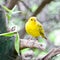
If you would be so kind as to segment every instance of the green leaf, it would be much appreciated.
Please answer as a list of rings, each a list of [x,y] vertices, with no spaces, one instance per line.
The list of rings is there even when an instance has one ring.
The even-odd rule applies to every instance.
[[[12,10],[13,11],[15,11],[17,7],[15,5]]]
[[[20,55],[19,52],[19,44],[20,46],[19,41],[19,34],[17,32],[15,40],[15,49],[18,54],[19,55]]]
[[[45,41],[44,42],[43,38],[41,38],[38,40],[40,43],[44,43]]]
[[[9,9],[5,6],[1,6],[7,11],[6,17],[7,15],[7,17],[9,21],[12,15],[13,11]]]
[[[35,56],[39,55],[41,52],[41,50],[37,49],[33,49],[34,53]]]
[[[16,11],[11,13],[14,15],[14,14],[23,13],[22,11],[21,11]]]
[[[26,49],[22,49],[21,53],[22,51],[22,54],[25,54],[28,50],[29,52],[30,48],[24,48]]]
[[[9,37],[14,36],[14,34],[18,33],[16,32],[10,32],[6,33],[0,34],[0,36],[4,36]]]
[[[13,12],[5,6],[2,6],[6,11],[11,12]]]
[[[11,16],[11,14],[7,13],[6,15],[8,19],[8,22],[10,20]]]

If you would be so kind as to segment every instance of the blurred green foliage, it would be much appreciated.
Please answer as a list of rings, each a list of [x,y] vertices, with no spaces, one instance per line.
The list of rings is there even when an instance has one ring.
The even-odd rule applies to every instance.
[[[49,10],[51,13],[52,14],[57,14],[60,10],[59,5],[60,7],[60,2],[51,2],[49,6]]]
[[[15,7],[12,10],[10,10],[7,7],[3,6],[4,9],[9,12],[6,15],[8,19],[8,20],[11,20],[11,22],[10,22],[10,28],[12,25],[17,25],[17,26],[20,26],[18,27],[18,30],[19,28],[22,28],[22,25],[24,25],[26,23],[23,20],[17,17],[14,17],[14,20],[13,19],[11,20],[12,17],[12,15],[18,14],[18,13],[24,13],[25,12],[19,11],[17,10],[17,8]],[[48,15],[47,15],[47,19],[49,17],[49,19],[48,20],[50,20],[50,18],[53,18],[51,19],[51,22],[52,20],[55,20],[55,18],[54,18],[56,15],[60,14],[60,8],[59,7],[60,7],[60,2],[52,2],[49,4],[49,6],[48,6],[48,13],[47,13]],[[52,31],[48,35],[48,37],[50,41],[53,42],[55,45],[60,45],[60,40],[59,40],[60,39],[59,36],[60,36],[60,30],[57,29]],[[36,57],[37,55],[43,56],[48,53],[47,50],[44,51],[42,51],[38,49],[33,49],[34,53]],[[15,40],[15,48],[18,54],[19,53],[19,35],[18,34],[16,35],[16,40]],[[30,7],[31,8],[32,12],[35,12],[38,7],[38,5],[37,4],[34,4],[32,2],[33,6]],[[30,50],[30,48],[28,48],[21,50],[22,51],[22,54],[26,53],[28,51]],[[52,60],[59,60],[60,59],[60,55],[59,56],[58,55],[54,57],[53,58]],[[41,38],[39,40],[40,43],[44,44],[45,47],[45,43],[47,43],[44,41],[44,39]],[[12,36],[14,34],[14,32],[13,33],[8,33],[8,35]],[[1,4],[2,0],[0,1]],[[60,0],[58,0],[58,1],[60,1]],[[12,24],[11,22],[13,22]],[[55,26],[57,25],[55,24]],[[54,28],[52,27],[52,28]],[[56,57],[58,57],[56,58]],[[57,0],[56,0],[57,1]],[[57,19],[56,19],[57,20]],[[59,19],[60,20],[60,19]],[[13,20],[13,21],[12,20]],[[3,35],[3,34],[2,34]],[[5,35],[6,36],[6,35]]]
[[[10,37],[15,35],[14,34],[18,33],[16,32],[10,32],[6,33],[0,34],[0,36]]]
[[[50,32],[49,36],[48,36],[50,40],[50,41],[54,43],[54,42],[56,38],[55,31],[51,31],[53,32]]]
[[[60,29],[58,29],[53,31],[49,34],[49,38],[54,44],[59,46],[60,44]]]
[[[7,6],[1,6],[7,11],[6,15],[9,21],[11,19],[12,15],[20,13],[22,13],[22,11],[14,11],[16,10],[16,6],[11,10],[6,7]]]
[[[0,34],[0,36],[11,37],[15,35],[13,34],[16,34],[15,41],[15,46],[14,44],[15,48],[15,49],[17,52],[19,56],[20,51],[19,50],[20,46],[20,42],[19,39],[20,41],[19,34],[16,32],[7,32],[9,33],[4,33]]]
[[[22,54],[25,54],[28,50],[29,52],[30,48],[26,48],[21,50]]]
[[[17,52],[19,56],[20,54],[21,51],[20,50],[20,41],[18,40],[20,40],[18,32],[16,35],[15,42],[15,49]]]
[[[59,9],[60,5],[60,2],[56,2],[52,1],[48,6],[47,16],[48,20],[55,20],[55,22],[59,21],[60,19],[59,20],[60,13],[59,15],[60,11],[60,7]]]
[[[57,55],[51,58],[53,59],[50,60],[60,60],[60,54]]]
[[[31,7],[32,12],[36,11],[36,10],[38,7],[36,4]]]

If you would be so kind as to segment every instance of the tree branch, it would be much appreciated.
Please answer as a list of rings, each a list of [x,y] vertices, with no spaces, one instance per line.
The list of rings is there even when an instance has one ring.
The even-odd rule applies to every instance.
[[[36,16],[39,12],[41,12],[44,7],[53,0],[43,0],[43,1],[39,6],[35,12],[34,12],[32,16]]]
[[[26,8],[31,12],[33,11],[28,7],[24,1],[21,1]]]
[[[60,47],[56,47],[58,48],[53,48],[47,55],[42,58],[42,60],[48,60],[52,58],[54,56],[58,54],[60,54]]]
[[[26,48],[35,48],[43,50],[45,49],[44,46],[37,41],[36,40],[32,40],[20,39],[20,43],[21,43],[20,47],[21,49]]]
[[[42,45],[37,41],[36,40],[32,40],[20,39],[20,43],[21,43],[20,47],[21,49],[28,48],[35,48],[43,50],[45,50],[45,47]],[[52,58],[54,56],[58,54],[60,54],[60,47],[58,46],[56,46],[52,48],[48,53],[48,55],[47,53],[44,57],[40,58],[41,57],[38,58],[37,56],[35,60],[37,59],[37,60],[41,59],[42,60],[48,60]],[[29,54],[25,54],[24,56],[29,56]],[[33,56],[31,53],[30,56]],[[22,57],[23,57],[23,56],[22,55]]]
[[[7,8],[11,9],[10,10],[17,4],[18,0],[8,0],[7,5],[6,3]]]

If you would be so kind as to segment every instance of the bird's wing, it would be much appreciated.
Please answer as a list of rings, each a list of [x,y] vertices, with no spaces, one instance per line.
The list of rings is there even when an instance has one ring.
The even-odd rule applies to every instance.
[[[41,25],[38,21],[37,26],[38,26],[38,30],[40,34],[44,39],[45,37],[44,30],[42,24]]]

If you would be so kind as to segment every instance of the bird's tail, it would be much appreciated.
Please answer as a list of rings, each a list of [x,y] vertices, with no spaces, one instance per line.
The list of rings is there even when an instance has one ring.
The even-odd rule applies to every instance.
[[[47,40],[48,40],[46,36],[43,37]]]

